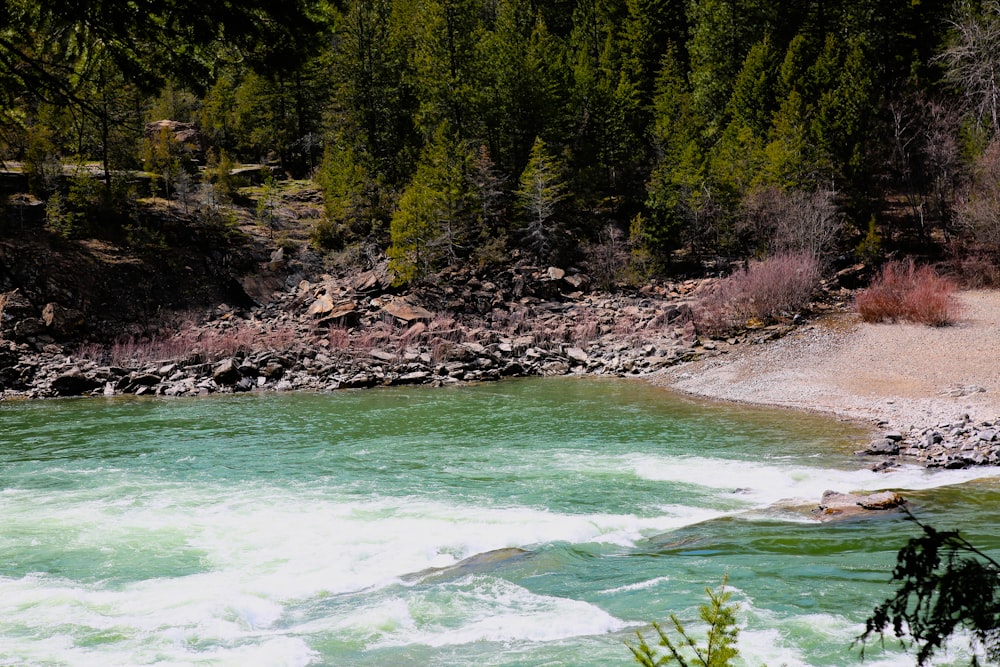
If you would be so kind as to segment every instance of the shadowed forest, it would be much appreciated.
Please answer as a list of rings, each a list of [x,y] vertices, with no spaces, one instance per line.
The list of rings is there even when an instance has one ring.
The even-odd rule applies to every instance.
[[[5,1],[0,34],[0,157],[11,171],[23,172],[32,197],[45,204],[46,231],[62,236],[117,239],[136,226],[137,172],[151,177],[155,195],[195,205],[195,217],[222,219],[239,188],[235,166],[265,163],[278,178],[313,179],[323,192],[324,215],[311,229],[312,244],[349,265],[387,256],[397,284],[413,282],[451,265],[481,269],[522,260],[538,264],[582,262],[599,281],[637,283],[694,261],[757,258],[789,252],[872,262],[899,250],[945,260],[968,281],[994,282],[1000,241],[1000,143],[997,138],[1000,66],[1000,2],[863,0],[768,2],[745,0],[402,0],[208,3],[183,0]],[[267,219],[266,196],[256,213]]]

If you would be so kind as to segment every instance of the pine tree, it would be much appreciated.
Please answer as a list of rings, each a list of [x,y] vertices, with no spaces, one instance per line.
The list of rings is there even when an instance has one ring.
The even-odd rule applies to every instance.
[[[550,154],[544,141],[536,137],[528,163],[521,175],[516,194],[523,222],[521,233],[524,248],[536,260],[546,262],[551,260],[557,248],[557,240],[561,232],[562,214],[561,207],[567,196],[567,186],[562,176],[563,168],[561,162]]]
[[[390,223],[391,244],[387,252],[396,283],[401,284],[420,279],[446,262],[453,262],[470,252],[469,243],[475,218],[476,204],[469,178],[471,155],[465,146],[445,123],[437,130],[431,143],[425,148],[412,180],[400,197],[397,210]]]

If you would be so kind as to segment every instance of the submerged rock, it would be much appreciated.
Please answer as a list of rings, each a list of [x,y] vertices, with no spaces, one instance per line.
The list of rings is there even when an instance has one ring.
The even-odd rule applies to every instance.
[[[518,548],[502,548],[477,554],[446,567],[426,569],[403,577],[403,581],[421,581],[430,578],[436,581],[443,579],[455,579],[473,573],[488,571],[503,563],[524,558],[532,554],[533,552]]]

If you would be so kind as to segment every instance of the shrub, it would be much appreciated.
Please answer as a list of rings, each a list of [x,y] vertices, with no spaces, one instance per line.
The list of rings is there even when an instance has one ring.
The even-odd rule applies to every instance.
[[[744,326],[753,321],[763,323],[774,319],[781,314],[794,312],[807,305],[820,280],[819,261],[809,252],[779,254],[759,262],[751,262],[746,268],[738,270],[728,277],[716,283],[708,294],[700,299],[695,307],[695,322],[699,332],[716,335]]]
[[[598,242],[585,244],[583,250],[586,266],[596,285],[605,290],[613,289],[617,284],[625,279],[631,252],[630,244],[621,231],[613,225],[609,224],[600,232]]]
[[[958,306],[953,297],[957,287],[952,280],[940,276],[929,266],[919,267],[911,260],[897,261],[886,264],[869,287],[856,295],[855,306],[863,321],[870,322],[898,321],[903,320],[935,326],[943,326],[954,322],[958,314]]]

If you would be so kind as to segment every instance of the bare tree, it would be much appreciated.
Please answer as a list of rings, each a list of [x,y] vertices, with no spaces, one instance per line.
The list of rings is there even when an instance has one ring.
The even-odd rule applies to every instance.
[[[813,192],[797,190],[784,191],[778,188],[765,188],[751,193],[744,201],[740,230],[751,237],[751,243],[761,246],[771,255],[790,253],[804,253],[818,259],[832,247],[841,231],[842,221],[834,201],[835,193],[826,189]]]
[[[1000,0],[987,0],[982,3],[982,10],[977,12],[971,3],[966,0],[959,5],[957,19],[951,22],[955,42],[936,58],[946,66],[948,80],[964,93],[968,111],[975,115],[978,121],[988,123],[990,134],[998,131],[1000,114]]]

